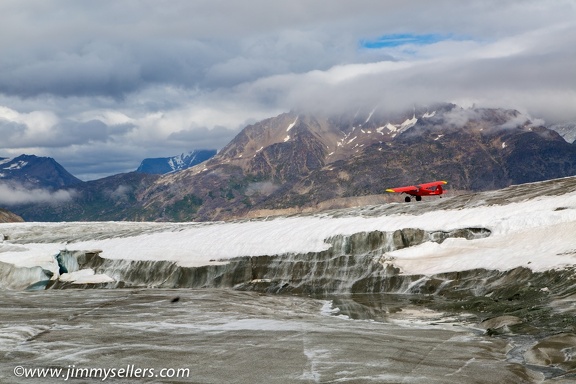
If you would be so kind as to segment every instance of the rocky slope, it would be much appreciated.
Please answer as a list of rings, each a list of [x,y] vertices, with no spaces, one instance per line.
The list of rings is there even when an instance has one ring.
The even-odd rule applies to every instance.
[[[22,222],[24,221],[21,217],[7,210],[0,208],[0,223]],[[2,236],[0,236],[0,240],[2,240]]]
[[[464,109],[451,104],[439,104],[428,108],[395,113],[373,110],[359,111],[353,115],[327,116],[290,112],[248,126],[211,159],[193,167],[161,176],[135,172],[70,186],[74,199],[66,204],[30,205],[10,208],[28,220],[66,221],[95,220],[205,221],[314,211],[330,208],[395,201],[400,197],[384,194],[387,188],[435,180],[448,180],[449,193],[491,190],[519,184],[576,175],[576,144],[568,142],[557,132],[534,123],[516,110],[470,108]]]
[[[159,175],[132,172],[120,174],[92,181],[85,182],[75,185],[67,190],[73,198],[62,203],[54,202],[39,204],[23,204],[9,207],[14,211],[21,215],[28,221],[79,221],[102,220],[142,220],[141,208],[137,198],[138,193],[152,184],[161,176]],[[151,218],[149,214],[146,219]]]
[[[576,175],[576,145],[568,143],[556,132],[535,124],[517,111],[497,109],[463,109],[446,103],[432,108],[393,115],[371,111],[359,112],[354,116],[327,117],[288,113],[247,127],[215,157],[199,166],[160,179],[138,196],[151,219],[160,212],[164,220],[206,220],[230,218],[268,210],[313,208],[327,201],[338,199],[382,194],[389,187],[439,179],[449,180],[451,189],[479,191],[502,188],[510,185]]]

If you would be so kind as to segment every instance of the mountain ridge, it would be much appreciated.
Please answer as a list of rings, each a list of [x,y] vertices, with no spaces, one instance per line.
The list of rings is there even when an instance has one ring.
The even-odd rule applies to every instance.
[[[475,191],[501,188],[514,184],[543,180],[576,174],[576,146],[567,143],[558,133],[534,123],[518,111],[498,109],[464,109],[451,104],[440,104],[434,108],[418,109],[392,115],[381,114],[373,110],[351,116],[323,117],[290,112],[248,126],[213,158],[200,166],[160,179],[143,193],[143,204],[148,207],[169,207],[181,201],[181,196],[194,195],[201,203],[193,208],[189,219],[207,220],[246,215],[256,211],[312,207],[329,200],[382,194],[385,189],[393,186],[439,179],[449,179],[451,188]],[[170,197],[163,193],[167,190],[171,191]]]
[[[287,212],[320,209],[334,204],[341,206],[371,200],[394,202],[396,197],[383,194],[387,188],[439,179],[448,180],[450,191],[478,191],[503,188],[510,185],[576,175],[576,145],[568,143],[560,134],[536,123],[518,111],[494,108],[463,108],[446,103],[394,113],[381,112],[376,109],[359,111],[355,115],[325,116],[291,111],[247,126],[217,154],[208,160],[184,170],[163,175],[147,175],[136,172],[112,176],[77,188],[80,192],[73,202],[74,209],[56,211],[50,207],[43,207],[44,213],[36,216],[34,207],[25,207],[24,218],[70,220],[151,220],[155,221],[224,220],[282,211]],[[98,206],[107,204],[117,208]]]
[[[148,158],[144,159],[136,170],[135,172],[153,174],[163,174],[180,171],[191,167],[207,160],[214,156],[218,152],[215,150],[194,150],[187,153],[183,153],[177,156],[158,158]]]
[[[52,158],[24,154],[14,158],[0,158],[0,181],[12,183],[18,183],[27,186],[56,189],[70,187],[82,183],[82,181],[71,174],[61,165]]]

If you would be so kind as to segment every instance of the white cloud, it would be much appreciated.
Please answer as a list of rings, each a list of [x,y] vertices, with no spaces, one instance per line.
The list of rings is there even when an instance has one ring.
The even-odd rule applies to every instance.
[[[114,190],[106,190],[103,192],[111,198],[117,201],[124,201],[128,200],[129,196],[129,194],[132,190],[132,188],[128,186],[124,185],[120,185]]]
[[[36,188],[31,189],[15,183],[0,183],[0,204],[9,206],[12,205],[35,203],[60,204],[72,200],[77,193],[73,190],[63,190],[51,191],[46,189]]]

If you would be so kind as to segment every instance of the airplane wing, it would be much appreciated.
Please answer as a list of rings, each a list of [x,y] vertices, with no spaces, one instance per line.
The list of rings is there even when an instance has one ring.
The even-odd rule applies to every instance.
[[[401,187],[386,189],[387,192],[402,193],[410,192],[414,192],[418,191],[418,187],[414,186],[404,186],[406,187]]]
[[[434,181],[436,182],[431,182],[418,185],[418,187],[424,189],[436,186],[448,184],[447,183],[446,181]]]

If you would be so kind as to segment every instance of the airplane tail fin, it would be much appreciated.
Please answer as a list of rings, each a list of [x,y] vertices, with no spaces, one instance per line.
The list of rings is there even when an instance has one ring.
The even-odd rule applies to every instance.
[[[438,195],[442,195],[444,191],[442,187],[442,185],[438,185],[436,188],[436,192]]]

